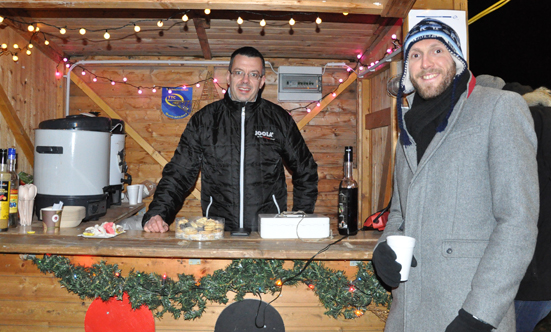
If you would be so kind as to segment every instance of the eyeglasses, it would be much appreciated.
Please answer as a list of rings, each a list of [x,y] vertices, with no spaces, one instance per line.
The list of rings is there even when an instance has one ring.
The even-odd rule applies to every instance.
[[[239,79],[243,79],[246,73],[244,71],[240,70],[233,70],[235,71],[230,71],[231,75],[235,78]],[[263,75],[257,72],[249,72],[247,75],[250,80],[255,80],[257,81],[261,79]]]

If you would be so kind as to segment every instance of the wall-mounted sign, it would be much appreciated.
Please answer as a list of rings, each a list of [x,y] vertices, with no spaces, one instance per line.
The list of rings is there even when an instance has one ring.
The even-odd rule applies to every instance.
[[[191,114],[192,110],[192,103],[193,89],[190,87],[177,87],[171,88],[163,87],[162,92],[162,112],[168,117],[172,119],[181,119],[186,117]]]

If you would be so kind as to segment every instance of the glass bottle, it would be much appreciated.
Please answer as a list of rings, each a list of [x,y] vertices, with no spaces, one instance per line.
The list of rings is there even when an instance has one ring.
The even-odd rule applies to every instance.
[[[10,185],[11,175],[8,171],[7,164],[7,150],[3,149],[0,149],[0,232],[5,232],[8,230],[9,212],[9,199]]]
[[[353,164],[353,147],[349,146],[346,146],[344,156],[344,177],[340,183],[339,187],[338,204],[338,230],[340,235],[355,235],[358,231],[358,184],[353,178],[352,172]]]
[[[16,148],[8,148],[8,170],[11,175],[10,184],[9,210],[9,227],[15,227],[19,224],[18,201],[18,196],[19,178],[16,172]]]

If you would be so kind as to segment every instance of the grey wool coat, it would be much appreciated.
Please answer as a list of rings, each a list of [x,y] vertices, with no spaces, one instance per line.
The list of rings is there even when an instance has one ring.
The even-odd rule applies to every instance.
[[[475,85],[475,78],[471,75],[469,86],[457,102],[444,131],[436,134],[418,165],[415,142],[405,147],[399,142],[396,151],[394,189],[389,220],[380,241],[385,241],[388,235],[408,235],[417,240],[414,252],[418,265],[410,270],[409,280],[400,284],[392,293],[393,300],[385,331],[390,332],[443,332],[461,308],[502,331],[515,332],[515,322],[513,301],[520,282],[532,257],[536,241],[539,200],[536,149],[537,142],[530,113],[526,103],[518,94]]]

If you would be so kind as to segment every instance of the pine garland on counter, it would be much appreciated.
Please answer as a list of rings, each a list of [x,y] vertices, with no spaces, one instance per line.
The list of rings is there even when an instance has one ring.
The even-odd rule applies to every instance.
[[[68,291],[79,295],[81,299],[90,299],[101,298],[104,302],[113,297],[121,300],[125,291],[128,295],[132,308],[136,309],[145,305],[159,318],[168,312],[176,319],[182,316],[187,320],[200,318],[206,309],[207,301],[224,304],[228,302],[227,292],[235,292],[235,301],[241,301],[248,292],[257,296],[282,292],[282,285],[296,285],[300,282],[312,289],[327,310],[325,314],[335,318],[342,316],[346,319],[351,319],[361,316],[366,310],[374,312],[378,317],[384,320],[390,304],[390,295],[379,283],[375,276],[370,262],[359,262],[355,280],[351,281],[346,278],[344,272],[327,268],[320,262],[312,262],[299,276],[295,277],[305,265],[306,261],[294,261],[293,269],[283,269],[284,260],[244,259],[234,260],[224,269],[219,269],[197,281],[193,275],[178,274],[178,280],[154,273],[147,273],[131,270],[127,277],[123,277],[117,264],[108,264],[104,261],[89,267],[72,264],[67,257],[46,254],[41,258],[29,255],[28,259],[32,260],[41,272],[54,274]]]

